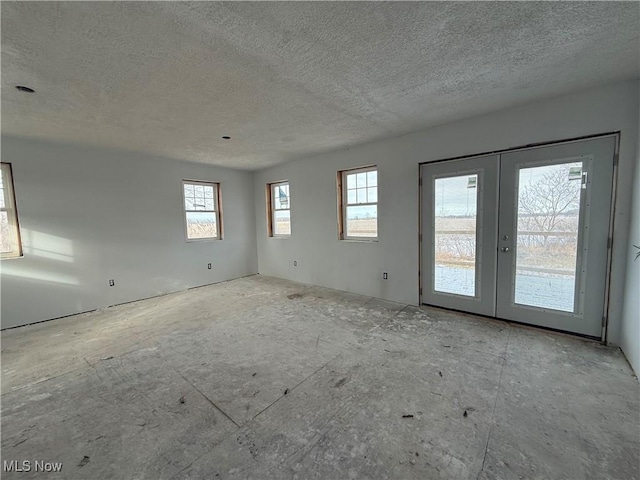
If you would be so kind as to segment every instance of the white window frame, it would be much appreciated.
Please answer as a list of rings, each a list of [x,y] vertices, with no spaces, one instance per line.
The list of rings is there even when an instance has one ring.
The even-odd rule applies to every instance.
[[[268,236],[276,238],[290,238],[292,233],[286,234],[280,234],[276,233],[275,224],[276,226],[276,212],[281,211],[289,211],[290,225],[290,232],[292,232],[291,215],[291,188],[289,180],[284,180],[267,184],[268,192]],[[286,208],[276,208],[275,195],[275,188],[286,184],[289,188],[288,204]]]
[[[0,258],[3,259],[19,258],[23,256],[22,244],[21,240],[17,209],[11,164],[2,162],[0,166],[2,173],[2,177],[4,201],[4,207],[0,207],[0,212],[6,212],[8,218],[10,239],[12,246],[12,250],[8,252],[1,252]]]
[[[223,239],[222,211],[221,192],[221,186],[219,182],[214,182],[195,180],[190,180],[186,179],[182,181],[182,204],[184,215],[184,230],[186,242],[195,242],[219,240]],[[192,212],[203,213],[214,213],[216,218],[216,224],[217,228],[216,232],[216,236],[211,237],[193,238],[189,238],[188,229],[187,214]],[[214,192],[213,199],[214,201],[213,210],[189,210],[186,208],[185,189],[185,185],[200,185],[213,187]]]
[[[348,203],[348,189],[347,176],[360,173],[364,173],[378,170],[376,165],[361,167],[339,171],[338,173],[339,211],[338,232],[340,240],[347,240],[365,242],[377,242],[379,237],[377,216],[376,219],[376,231],[377,235],[375,237],[369,236],[363,236],[353,235],[349,236],[346,234],[347,228],[346,229],[347,216],[346,214],[348,206],[378,206],[379,202],[379,178],[376,184],[376,196],[378,201],[374,202],[360,203]]]

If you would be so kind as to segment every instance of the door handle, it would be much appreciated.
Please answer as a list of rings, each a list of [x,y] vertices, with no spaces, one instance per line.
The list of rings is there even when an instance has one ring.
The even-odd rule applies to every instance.
[[[503,247],[502,246],[501,251],[507,253],[505,252],[509,252],[510,248],[509,250],[509,247]]]

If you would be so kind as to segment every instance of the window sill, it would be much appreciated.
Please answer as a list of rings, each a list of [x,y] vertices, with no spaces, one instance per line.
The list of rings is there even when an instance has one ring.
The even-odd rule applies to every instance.
[[[272,235],[268,237],[274,239],[279,239],[284,240],[291,239],[291,235]]]
[[[190,239],[186,239],[186,243],[190,243],[209,242],[213,242],[222,240],[222,238],[212,238],[214,237],[210,238]]]
[[[21,255],[4,257],[0,257],[0,261],[13,260],[24,258],[24,254]]]
[[[338,240],[342,242],[355,243],[377,243],[379,242],[378,238],[366,239],[346,238],[342,239]]]

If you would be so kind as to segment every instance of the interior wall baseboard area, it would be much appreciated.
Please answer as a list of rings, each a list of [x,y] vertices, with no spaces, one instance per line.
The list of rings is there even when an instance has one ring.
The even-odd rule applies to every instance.
[[[2,136],[2,159],[12,164],[24,256],[2,261],[1,312],[2,328],[24,325],[258,273],[251,173],[208,165],[127,152]],[[224,206],[224,238],[220,240],[186,242],[182,187],[184,179],[218,182],[222,185],[222,202]]]

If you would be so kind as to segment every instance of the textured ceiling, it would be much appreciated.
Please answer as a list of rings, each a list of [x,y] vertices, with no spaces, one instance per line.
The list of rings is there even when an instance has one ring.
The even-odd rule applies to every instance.
[[[415,2],[401,3],[347,2],[240,2],[236,3],[118,2],[2,2],[2,133],[117,148],[245,169],[256,169],[298,158],[378,139],[616,80],[639,77],[639,2],[603,2]],[[36,94],[19,93],[14,85],[34,87]]]

